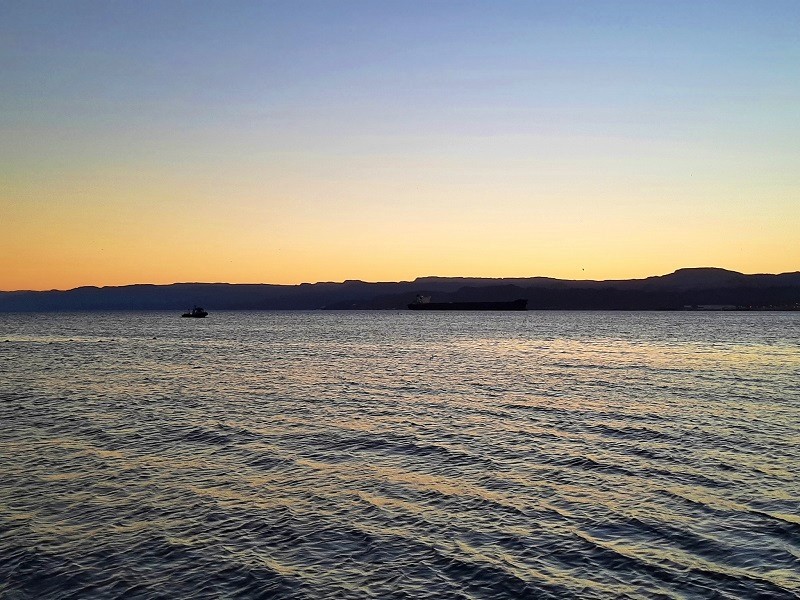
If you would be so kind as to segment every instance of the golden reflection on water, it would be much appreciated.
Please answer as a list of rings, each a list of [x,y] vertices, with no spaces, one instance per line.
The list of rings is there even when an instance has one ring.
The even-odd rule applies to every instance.
[[[73,581],[83,580],[113,595],[93,574],[105,571],[109,580],[135,571],[150,594],[176,581],[186,582],[185,597],[208,585],[208,596],[232,596],[246,588],[280,597],[282,590],[310,590],[311,596],[455,598],[574,597],[588,598],[701,596],[711,590],[730,597],[786,597],[800,589],[796,543],[800,426],[798,319],[793,315],[536,314],[508,315],[443,315],[435,320],[401,313],[360,314],[221,315],[198,328],[155,314],[141,315],[134,326],[121,316],[64,317],[49,334],[34,320],[14,321],[15,337],[1,331],[0,360],[13,367],[0,383],[0,475],[0,525],[12,534],[0,537],[0,550],[18,565],[8,578],[15,587],[35,572],[59,581],[59,589],[80,597]]]

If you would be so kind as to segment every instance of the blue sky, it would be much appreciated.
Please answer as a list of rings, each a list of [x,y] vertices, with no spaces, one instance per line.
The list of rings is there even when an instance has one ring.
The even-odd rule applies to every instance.
[[[252,281],[406,277],[429,274],[574,276],[589,263],[596,278],[650,274],[672,268],[713,263],[741,270],[787,270],[798,263],[800,250],[791,226],[799,224],[800,2],[147,2],[4,2],[0,4],[0,66],[4,81],[0,98],[2,202],[10,216],[2,226],[17,272],[64,272],[43,255],[34,266],[25,264],[25,241],[37,223],[39,238],[80,263],[93,262],[97,273],[80,271],[67,281],[88,283],[148,277],[148,271],[126,271],[118,256],[130,251],[143,252],[142,231],[155,230],[147,251],[175,252],[175,245],[159,242],[171,230],[184,242],[207,238],[231,255],[207,272],[177,263],[167,273],[153,266],[155,280],[177,280],[185,276]],[[278,237],[282,246],[301,245],[309,254],[270,268],[258,267],[260,256],[273,262],[280,247],[261,241]],[[484,235],[491,261],[458,262],[476,235]],[[427,249],[398,262],[397,254],[408,240]],[[91,254],[92,240],[106,227],[102,256]],[[371,243],[376,257],[367,262],[356,255],[360,244]],[[684,251],[663,257],[677,235]],[[189,222],[180,216],[188,205],[201,208]],[[525,224],[540,243],[525,246]],[[225,272],[227,262],[250,267]],[[318,255],[333,252],[322,268]],[[43,210],[53,215],[34,224]],[[624,262],[636,250],[641,259]]]

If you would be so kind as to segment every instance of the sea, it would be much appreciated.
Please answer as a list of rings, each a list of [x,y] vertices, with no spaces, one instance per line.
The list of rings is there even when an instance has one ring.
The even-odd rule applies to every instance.
[[[4,599],[224,599],[271,598],[302,599],[799,598],[800,587],[800,312],[417,312],[407,311],[213,312],[205,319],[181,319],[178,312],[0,313],[0,597]]]

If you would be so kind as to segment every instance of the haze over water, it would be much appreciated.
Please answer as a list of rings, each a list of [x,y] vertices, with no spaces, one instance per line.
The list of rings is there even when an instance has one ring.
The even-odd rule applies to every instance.
[[[796,313],[611,313],[563,312],[418,314],[409,312],[213,313],[205,320],[181,319],[171,313],[0,314],[0,598],[695,598],[796,598],[800,592],[800,315]]]

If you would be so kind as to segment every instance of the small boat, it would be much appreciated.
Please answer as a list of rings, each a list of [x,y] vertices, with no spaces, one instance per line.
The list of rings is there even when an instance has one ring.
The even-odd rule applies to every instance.
[[[439,303],[431,302],[429,296],[424,296],[418,295],[416,301],[407,305],[409,310],[430,310],[457,311],[523,311],[527,310],[527,299],[519,299],[511,301],[502,302],[443,302]]]
[[[203,318],[207,316],[208,312],[201,307],[196,306],[185,313],[181,314],[182,317],[197,318]]]

